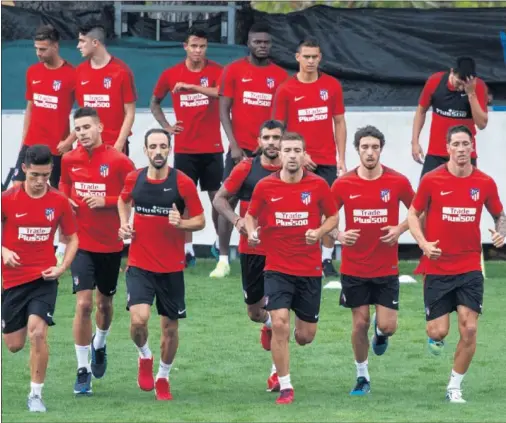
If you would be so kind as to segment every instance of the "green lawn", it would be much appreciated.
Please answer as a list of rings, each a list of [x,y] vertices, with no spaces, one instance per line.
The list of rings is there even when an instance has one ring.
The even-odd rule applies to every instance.
[[[108,341],[109,365],[105,378],[93,382],[93,397],[75,398],[73,394],[76,363],[71,327],[74,308],[70,276],[62,278],[55,317],[56,325],[50,329],[50,362],[43,394],[48,411],[45,415],[32,415],[25,410],[29,386],[28,349],[14,355],[2,347],[2,419],[7,422],[35,421],[66,422],[267,421],[347,421],[415,421],[496,422],[505,420],[506,404],[503,384],[506,379],[504,325],[501,314],[506,291],[506,262],[488,263],[483,317],[480,322],[477,354],[463,385],[467,405],[445,404],[444,396],[457,338],[454,315],[445,353],[438,358],[427,354],[421,284],[402,285],[398,333],[392,338],[388,353],[381,357],[369,356],[373,392],[366,398],[351,398],[348,393],[355,381],[355,369],[350,343],[350,311],[338,306],[339,290],[324,290],[319,331],[312,346],[300,347],[291,341],[291,375],[295,390],[295,403],[289,406],[274,405],[276,394],[265,393],[265,384],[270,368],[270,356],[259,344],[259,326],[248,320],[243,302],[238,263],[234,263],[232,276],[223,280],[211,280],[207,276],[214,263],[200,259],[196,268],[186,272],[188,318],[180,324],[180,347],[171,375],[173,402],[156,402],[153,393],[141,392],[136,383],[137,352],[129,337],[128,325],[129,317],[125,309],[125,284],[122,276],[115,302],[115,318]],[[159,337],[158,320],[155,314],[150,327],[150,345],[155,354],[155,369],[159,359],[158,347]],[[411,273],[415,263],[403,263],[402,273]]]

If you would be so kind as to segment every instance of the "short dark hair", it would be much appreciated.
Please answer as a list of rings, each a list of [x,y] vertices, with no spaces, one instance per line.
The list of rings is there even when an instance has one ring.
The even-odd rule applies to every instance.
[[[202,38],[208,40],[209,37],[207,32],[205,30],[197,28],[193,26],[188,30],[185,42],[189,42],[190,37],[195,36],[193,37]]]
[[[281,122],[277,120],[267,120],[261,125],[260,130],[260,135],[263,129],[273,130],[276,129],[280,129],[282,134],[284,133],[285,129],[285,125]]]
[[[460,79],[465,80],[469,77],[476,77],[476,65],[474,59],[470,57],[459,57],[457,60],[455,70],[454,68],[454,73],[458,75]]]
[[[169,132],[164,129],[160,128],[152,128],[147,131],[145,135],[144,142],[145,147],[149,146],[148,145],[148,137],[153,134],[163,134],[167,137],[168,141],[168,145],[171,146],[171,136]]]
[[[321,50],[320,44],[317,38],[313,37],[307,37],[300,41],[297,47],[297,52],[301,52],[300,51],[302,47],[307,47],[318,48]]]
[[[255,22],[250,28],[248,32],[248,34],[255,33],[266,33],[270,34],[270,28],[268,24],[264,22]]]
[[[306,143],[303,137],[303,136],[298,133],[294,132],[284,132],[281,138],[281,142],[286,141],[302,141],[303,147],[305,151],[306,148]]]
[[[60,34],[59,34],[58,30],[51,25],[40,25],[36,31],[34,38],[35,41],[44,41],[59,42],[60,38]]]
[[[467,126],[462,125],[458,125],[452,127],[448,130],[446,138],[447,144],[449,144],[453,135],[459,133],[463,133],[467,134],[470,138],[471,140],[473,139],[473,135],[471,131]]]
[[[358,151],[360,144],[360,140],[365,137],[372,137],[377,138],[380,142],[380,148],[382,149],[385,144],[385,137],[383,133],[376,127],[371,125],[366,126],[358,129],[354,136],[354,146]]]
[[[31,146],[26,150],[24,159],[24,163],[26,167],[30,167],[32,165],[48,165],[53,163],[52,155],[48,145],[37,144]]]
[[[85,117],[91,117],[100,120],[98,113],[95,108],[87,107],[83,107],[78,109],[74,112],[73,118],[74,120]]]
[[[105,44],[106,36],[106,32],[105,27],[100,24],[96,23],[98,24],[93,23],[93,24],[84,25],[79,28],[79,33],[85,36],[88,36],[94,39],[97,39],[100,43]]]

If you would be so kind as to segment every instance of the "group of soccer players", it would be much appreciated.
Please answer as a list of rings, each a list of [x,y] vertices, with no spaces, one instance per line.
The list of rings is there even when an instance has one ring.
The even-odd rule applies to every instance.
[[[46,411],[41,394],[48,360],[47,327],[53,324],[58,278],[70,267],[77,302],[73,328],[77,361],[75,395],[92,394],[92,377],[103,378],[107,367],[106,341],[111,324],[124,240],[130,239],[126,284],[131,337],[139,352],[137,385],[144,391],[154,391],[158,400],[172,400],[168,377],[178,348],[178,319],[186,317],[184,268],[195,262],[190,233],[203,229],[206,223],[196,186],[208,192],[212,202],[218,262],[210,277],[223,277],[229,274],[228,250],[232,228],[239,230],[243,292],[249,319],[262,324],[261,345],[272,354],[273,367],[267,382],[269,391],[280,392],[277,403],[286,405],[295,399],[289,371],[290,309],[296,313],[294,340],[302,346],[313,341],[319,318],[322,276],[338,275],[331,262],[336,239],[342,246],[340,303],[353,311],[352,343],[358,377],[351,395],[366,395],[371,388],[368,364],[370,305],[374,305],[372,350],[382,356],[396,328],[399,293],[397,240],[409,228],[424,253],[418,271],[424,275],[424,296],[430,352],[440,353],[449,329],[449,313],[458,311],[460,338],[447,392],[449,402],[464,402],[460,386],[476,348],[476,324],[482,307],[483,285],[479,223],[484,204],[496,222],[491,238],[496,248],[505,245],[506,220],[494,181],[475,167],[475,126],[486,127],[486,87],[476,76],[472,59],[460,58],[455,69],[429,78],[416,114],[413,131],[413,157],[420,161],[423,155],[417,140],[429,105],[435,110],[423,179],[416,195],[406,177],[380,163],[386,137],[375,127],[367,126],[355,132],[353,144],[360,157],[360,165],[347,173],[345,161],[346,129],[342,88],[338,81],[320,72],[321,51],[316,39],[302,40],[295,54],[300,70],[292,77],[269,60],[271,40],[267,27],[254,24],[248,36],[249,56],[224,67],[206,59],[207,35],[192,28],[184,45],[187,55],[183,62],[162,72],[151,99],[151,111],[162,128],[149,130],[144,136],[144,150],[150,165],[137,171],[128,156],[128,141],[134,119],[136,96],[133,77],[126,65],[106,52],[104,30],[98,27],[80,29],[78,47],[86,61],[74,69],[58,55],[58,32],[50,26],[40,27],[34,41],[39,62],[27,71],[27,109],[14,187],[2,194],[2,268],[3,272],[2,327],[5,343],[12,352],[22,349],[27,333],[31,342],[31,391],[28,398],[29,411]],[[160,364],[155,378],[153,372],[154,359],[147,340],[150,310],[155,298],[162,329]],[[169,124],[161,108],[162,99],[171,92],[177,121]],[[224,161],[220,122],[231,144]],[[55,260],[52,247],[54,234],[59,227],[61,244]],[[409,208],[408,219],[399,223],[399,202]],[[75,98],[80,107],[73,115],[74,130],[70,132],[69,115]],[[338,210],[344,206],[346,230],[339,231]],[[91,314],[96,302],[96,328],[93,334]],[[174,147],[174,169],[167,165]]]

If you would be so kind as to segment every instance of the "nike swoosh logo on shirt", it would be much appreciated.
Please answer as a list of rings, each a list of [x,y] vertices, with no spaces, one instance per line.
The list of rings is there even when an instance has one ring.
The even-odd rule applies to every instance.
[[[72,171],[75,172],[79,170],[81,170],[81,168],[74,168],[73,166]]]
[[[306,96],[303,96],[299,97],[295,97],[294,101],[296,102],[304,98]]]
[[[253,80],[251,79],[242,78],[242,82],[248,82]]]
[[[42,82],[41,80],[34,80],[33,79],[32,84],[38,84]]]
[[[23,213],[21,214],[16,214],[16,216],[15,214],[16,218],[24,217],[23,216],[27,215],[27,213]]]
[[[352,199],[362,196],[360,195],[350,195],[349,198]]]
[[[280,198],[271,198],[271,201],[274,202],[281,200],[283,197],[278,197]]]
[[[81,81],[81,85],[85,85],[89,83],[89,81]]]
[[[445,191],[441,191],[441,196],[444,196],[449,194],[453,192],[454,191],[450,191],[446,192]]]
[[[170,191],[173,189],[171,188],[164,188],[164,190],[165,192]]]

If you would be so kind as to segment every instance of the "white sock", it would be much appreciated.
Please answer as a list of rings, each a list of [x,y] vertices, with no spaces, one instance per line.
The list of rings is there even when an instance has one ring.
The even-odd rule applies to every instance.
[[[152,353],[150,349],[147,340],[146,343],[144,346],[140,347],[136,346],[139,352],[139,356],[142,358],[148,358],[146,359],[152,358]]]
[[[97,327],[96,326],[96,330],[94,339],[93,344],[95,349],[99,349],[104,348],[104,347],[106,343],[106,338],[109,334],[110,328],[106,330],[102,330]]]
[[[272,363],[271,372],[271,376],[275,373],[277,372],[276,367],[274,363]]]
[[[190,241],[190,243],[185,243],[184,247],[185,249],[185,254],[186,254],[190,253],[192,256],[196,256],[195,255],[193,247],[193,245]]]
[[[219,250],[220,246],[219,237],[217,237],[215,243],[216,249]]]
[[[172,365],[172,362],[171,364],[167,364],[165,363],[160,360],[158,372],[156,378],[157,379],[163,378],[168,379]]]
[[[39,384],[34,382],[31,382],[30,387],[31,385],[31,389],[30,396],[37,396],[42,397],[42,389],[44,385],[44,383]]]
[[[460,374],[456,372],[452,369],[449,382],[447,389],[449,390],[454,389],[461,389],[461,383],[465,375],[466,374]]]
[[[322,245],[322,261],[327,259],[332,260],[332,254],[334,249],[333,247],[329,248]]]
[[[291,383],[290,374],[288,374],[288,375],[280,377],[279,378],[280,386],[280,390],[291,389],[293,389],[293,387]]]
[[[81,368],[85,367],[89,373],[91,371],[91,367],[89,361],[89,359],[90,345],[81,346],[79,345],[75,345],[75,349],[78,363],[78,369]]]
[[[367,358],[364,362],[360,363],[356,361],[355,361],[357,373],[357,378],[361,377],[365,377],[367,381],[370,381],[370,378],[368,370],[368,362]]]
[[[66,250],[66,245],[67,244],[59,243],[57,247],[57,254],[64,254]]]
[[[223,262],[224,263],[229,264],[228,255],[220,255],[219,258],[219,262]]]
[[[272,322],[271,318],[270,313],[267,312],[267,316],[268,316],[265,322],[264,323],[265,326],[269,328],[272,328]]]

